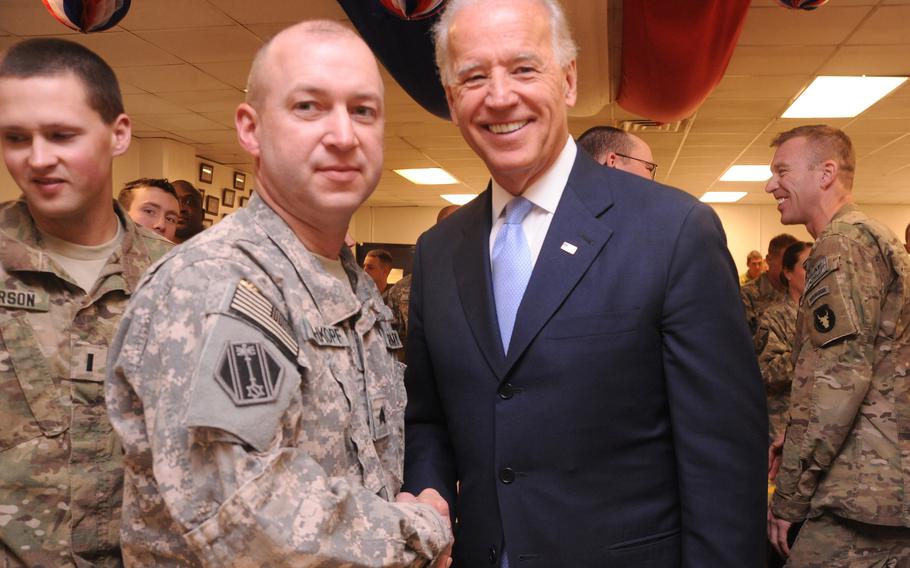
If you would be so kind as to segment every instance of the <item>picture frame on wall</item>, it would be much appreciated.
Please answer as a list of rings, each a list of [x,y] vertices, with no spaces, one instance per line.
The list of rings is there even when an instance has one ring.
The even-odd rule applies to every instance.
[[[234,207],[235,201],[235,191],[227,188],[223,188],[222,193],[222,197],[221,201],[224,206],[229,207]]]
[[[203,228],[210,228],[212,225],[212,219],[208,218],[203,218],[202,223]]]
[[[203,162],[204,163],[200,163],[199,174],[199,181],[205,183],[212,183],[213,180],[214,166]]]
[[[239,199],[239,207],[244,207],[248,204],[249,200],[249,197],[245,196],[241,196]]]
[[[245,188],[245,174],[241,172],[236,172],[236,170],[233,174],[233,188],[241,190]]]
[[[218,215],[220,207],[220,202],[218,197],[214,195],[207,195],[205,201],[205,213],[212,215]]]

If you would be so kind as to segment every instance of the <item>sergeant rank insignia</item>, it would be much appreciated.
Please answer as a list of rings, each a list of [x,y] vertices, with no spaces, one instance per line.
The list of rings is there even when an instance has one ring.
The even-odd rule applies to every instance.
[[[821,333],[827,333],[834,329],[836,318],[835,314],[827,304],[825,304],[814,310],[813,315],[814,326],[817,331]]]
[[[277,400],[282,372],[279,362],[259,342],[230,342],[226,347],[216,371],[216,379],[237,407],[273,402]]]

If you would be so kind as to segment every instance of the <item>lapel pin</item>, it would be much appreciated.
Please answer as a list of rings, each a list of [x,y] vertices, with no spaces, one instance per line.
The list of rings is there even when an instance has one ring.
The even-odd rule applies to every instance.
[[[568,242],[563,242],[560,248],[564,251],[573,256],[579,248],[577,246]]]

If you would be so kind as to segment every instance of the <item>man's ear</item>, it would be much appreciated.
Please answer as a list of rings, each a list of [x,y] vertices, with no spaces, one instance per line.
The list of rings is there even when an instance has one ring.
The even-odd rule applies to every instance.
[[[574,107],[577,100],[577,71],[576,62],[574,59],[566,66],[565,71],[564,100],[568,107]]]
[[[121,113],[114,121],[111,126],[112,132],[112,156],[119,156],[123,154],[128,150],[131,140],[131,121],[127,114]]]
[[[258,159],[260,146],[258,138],[258,112],[249,104],[245,102],[239,105],[235,113],[235,124],[239,143],[244,149],[254,157]]]
[[[615,164],[618,157],[614,152],[607,152],[604,157],[603,165],[610,167],[615,167]]]
[[[820,185],[822,190],[828,190],[834,183],[837,179],[839,172],[838,164],[833,160],[826,160],[817,167],[820,172]]]

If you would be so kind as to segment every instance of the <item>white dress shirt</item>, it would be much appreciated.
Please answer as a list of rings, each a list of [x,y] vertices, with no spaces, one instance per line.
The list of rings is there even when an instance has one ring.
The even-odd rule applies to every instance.
[[[530,211],[522,222],[522,226],[529,248],[533,268],[539,255],[542,245],[573,166],[577,151],[575,141],[569,136],[563,149],[553,166],[525,190],[521,196],[534,204],[534,208]],[[491,260],[493,247],[497,235],[504,222],[504,212],[506,205],[515,197],[493,179],[491,184],[492,188],[492,225],[489,242]]]

